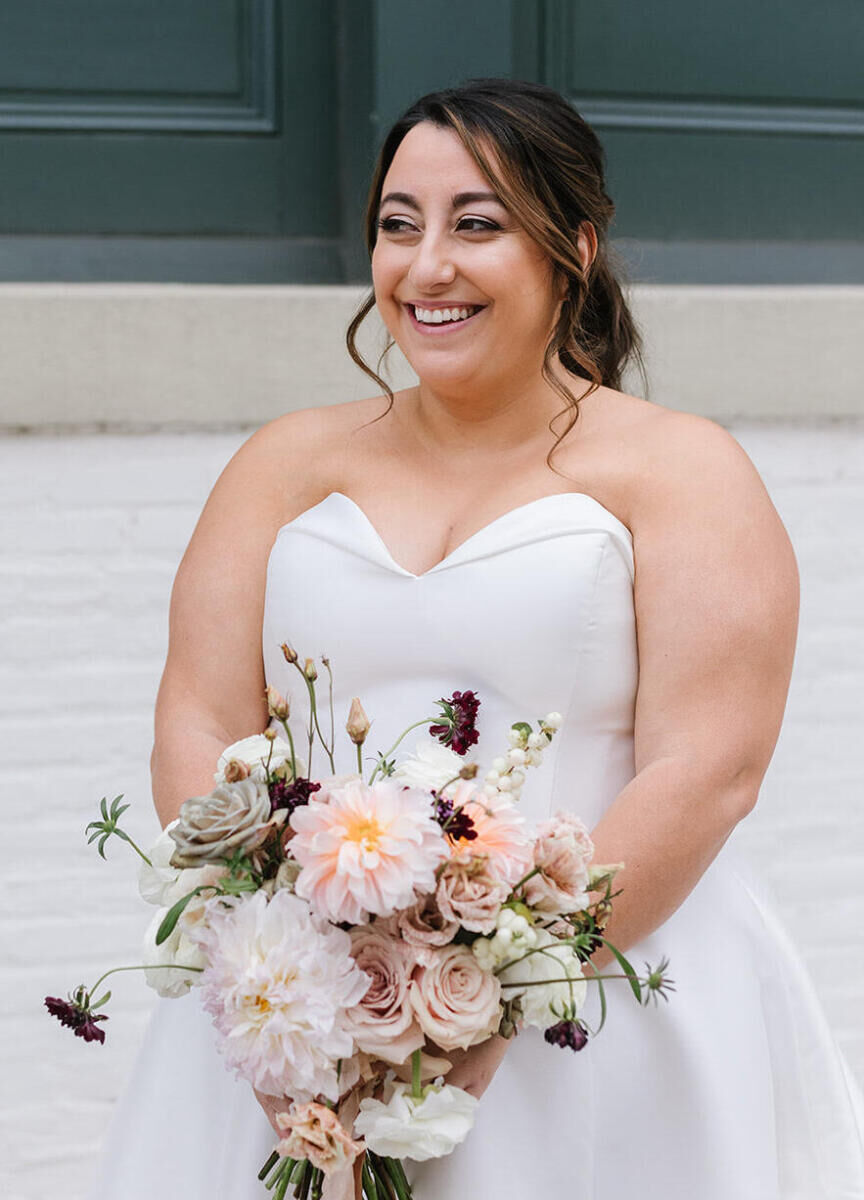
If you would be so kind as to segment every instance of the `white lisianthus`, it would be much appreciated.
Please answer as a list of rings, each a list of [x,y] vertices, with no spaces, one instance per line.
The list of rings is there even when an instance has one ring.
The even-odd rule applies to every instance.
[[[567,1016],[570,1020],[580,1011],[586,998],[587,984],[583,974],[582,963],[571,946],[558,940],[545,929],[539,928],[533,930],[536,940],[534,950],[506,966],[499,974],[503,998],[510,999],[519,996],[526,1024],[543,1029]]]
[[[354,1122],[354,1134],[364,1138],[367,1145],[373,1152],[382,1156],[420,1161],[446,1156],[466,1137],[473,1125],[475,1112],[479,1101],[467,1092],[452,1085],[432,1084],[423,1089],[424,1095],[418,1099],[413,1097],[411,1085],[403,1082],[393,1082],[393,1095],[387,1103],[369,1098],[361,1100],[359,1113]]]
[[[227,905],[220,899],[208,901],[206,918],[198,936],[208,961],[202,988],[202,1005],[212,1016],[226,1064],[266,1095],[290,1095],[298,1102],[310,1101],[320,1094],[335,1102],[342,1093],[336,1071],[338,1059],[350,1059],[357,1049],[344,1012],[364,997],[371,980],[354,962],[349,934],[313,914],[308,904],[287,889],[279,889],[269,902],[262,890]]]
[[[181,967],[205,968],[207,958],[197,943],[189,938],[188,931],[190,927],[184,920],[186,909],[168,938],[158,947],[155,940],[158,929],[168,911],[168,907],[157,909],[145,934],[142,952],[144,964],[160,969],[144,971],[145,982],[163,998],[178,998],[186,994],[191,987],[200,985],[203,976],[201,970],[185,971]],[[197,909],[188,915],[193,923],[203,910],[203,902],[192,900],[189,907],[195,905]],[[168,971],[166,967],[178,967]]]
[[[209,864],[202,868],[180,868],[169,865],[176,846],[168,831],[179,823],[174,819],[162,832],[148,853],[152,866],[142,860],[139,867],[138,878],[139,893],[145,902],[167,909],[198,886],[214,883],[227,872],[227,868],[214,864]],[[204,893],[207,899],[213,893]]]
[[[220,755],[213,781],[217,784],[225,782],[225,770],[229,762],[234,759],[244,763],[250,768],[250,774],[253,779],[263,782],[266,778],[265,765],[269,759],[271,772],[286,763],[291,764],[291,747],[287,740],[278,736],[272,742],[262,734],[256,734],[242,739],[228,746]],[[295,755],[298,777],[305,775],[305,765],[299,757]]]
[[[446,783],[454,778],[466,764],[465,758],[433,738],[427,738],[416,741],[413,755],[407,756],[396,765],[392,777],[399,779],[402,783],[428,791],[441,788]]]

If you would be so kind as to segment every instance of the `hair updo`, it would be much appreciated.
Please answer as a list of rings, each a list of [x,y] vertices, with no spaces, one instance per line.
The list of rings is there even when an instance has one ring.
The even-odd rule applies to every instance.
[[[594,131],[558,91],[541,84],[504,78],[481,78],[422,96],[405,111],[388,132],[375,163],[364,217],[365,239],[370,259],[377,240],[377,223],[383,182],[403,137],[424,120],[455,132],[515,220],[550,258],[556,277],[567,284],[558,322],[545,351],[542,375],[572,410],[572,419],[556,446],[578,419],[579,401],[602,385],[620,390],[623,371],[630,358],[637,362],[645,382],[642,339],[624,297],[620,281],[624,273],[606,239],[615,208],[605,189],[605,153]],[[358,329],[375,304],[374,290],[366,297],[348,327],[346,341],[351,358],[388,396],[392,408],[394,392],[363,359],[354,342]],[[581,266],[577,239],[582,221],[591,222],[597,236],[597,253],[587,270]],[[552,374],[551,365],[557,358],[569,374],[590,381],[591,386],[578,398]],[[377,366],[394,344],[390,338]]]

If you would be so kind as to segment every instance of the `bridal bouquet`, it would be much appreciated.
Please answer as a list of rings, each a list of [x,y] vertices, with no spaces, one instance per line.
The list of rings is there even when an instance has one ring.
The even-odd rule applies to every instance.
[[[531,830],[517,806],[526,770],[538,766],[562,719],[558,713],[514,724],[482,780],[467,753],[477,741],[478,695],[468,690],[436,701],[437,714],[409,725],[364,777],[362,750],[371,726],[358,698],[353,700],[345,729],[356,749],[357,772],[335,775],[332,688],[330,675],[330,738],[325,740],[319,724],[316,663],[283,644],[284,658],[298,670],[310,701],[305,763],[298,753],[287,699],[268,687],[268,710],[285,735],[272,728],[227,747],[218,762],[211,793],[186,800],[148,855],[117,824],[127,806],[102,800],[102,819],[87,826],[101,853],[112,834],[126,840],[140,856],[139,888],[156,910],[145,938],[144,963],[139,968],[160,995],[179,998],[195,986],[213,1021],[226,1064],[263,1094],[286,1100],[276,1120],[282,1135],[259,1176],[274,1196],[321,1197],[325,1178],[352,1168],[361,1153],[365,1200],[406,1200],[412,1194],[400,1160],[444,1156],[467,1137],[478,1099],[445,1081],[451,1053],[532,1025],[553,1045],[579,1051],[605,1022],[604,978],[625,977],[640,1004],[672,987],[664,961],[641,982],[625,957],[602,935],[612,909],[612,881],[621,864],[595,865],[589,832],[576,815],[560,811]],[[108,971],[93,987],[45,1000],[50,1012],[88,1041],[104,1041],[104,1005],[111,995],[95,996]],[[591,955],[605,943],[623,969],[624,976],[584,975]],[[600,987],[601,1021],[593,1031],[580,1017],[590,980]],[[406,734],[422,726],[428,731],[412,754],[394,757]],[[312,776],[311,763],[316,736],[329,759],[330,773]]]

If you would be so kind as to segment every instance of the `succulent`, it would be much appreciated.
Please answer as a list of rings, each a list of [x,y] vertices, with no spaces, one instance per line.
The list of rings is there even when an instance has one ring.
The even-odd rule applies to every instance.
[[[239,851],[250,852],[264,843],[281,820],[271,819],[271,800],[266,782],[249,777],[238,781],[221,783],[208,795],[186,799],[181,807],[177,824],[168,831],[176,846],[170,861],[172,866],[180,868],[199,867],[207,863],[218,863]]]

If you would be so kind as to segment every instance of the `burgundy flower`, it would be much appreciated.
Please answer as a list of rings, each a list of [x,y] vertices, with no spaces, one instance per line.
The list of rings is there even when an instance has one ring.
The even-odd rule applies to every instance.
[[[472,817],[461,808],[456,812],[452,799],[433,792],[435,798],[433,808],[435,818],[445,831],[456,841],[463,839],[469,841],[477,838],[477,834]]]
[[[475,725],[480,700],[473,691],[455,691],[449,700],[442,698],[434,702],[441,707],[442,722],[430,725],[429,732],[444,745],[450,747],[457,755],[465,755],[471,746],[477,743],[480,737]]]
[[[91,1013],[85,1003],[80,1004],[54,997],[46,997],[44,1002],[50,1013],[59,1019],[62,1025],[73,1029],[75,1036],[81,1037],[88,1041],[98,1041],[104,1044],[105,1032],[97,1026],[95,1022],[107,1020],[107,1015]]]
[[[288,817],[299,807],[307,804],[312,793],[320,789],[321,784],[306,778],[300,777],[293,781],[277,780],[268,784],[271,803],[271,814],[281,808],[288,809]]]
[[[544,1030],[544,1038],[548,1043],[564,1048],[569,1048],[575,1051],[581,1050],[586,1044],[588,1039],[586,1029],[579,1020],[563,1020]]]

